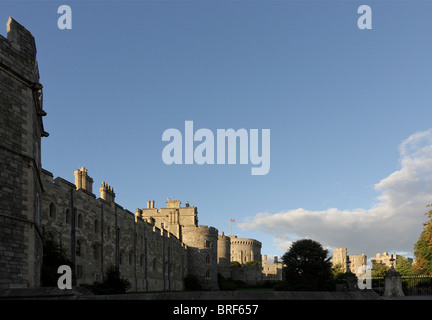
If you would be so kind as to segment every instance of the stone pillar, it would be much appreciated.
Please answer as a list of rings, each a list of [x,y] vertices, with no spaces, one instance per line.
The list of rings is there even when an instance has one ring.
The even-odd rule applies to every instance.
[[[402,288],[402,282],[400,273],[399,273],[395,270],[393,266],[392,266],[388,272],[386,274],[384,278],[384,297],[403,297],[404,295]]]

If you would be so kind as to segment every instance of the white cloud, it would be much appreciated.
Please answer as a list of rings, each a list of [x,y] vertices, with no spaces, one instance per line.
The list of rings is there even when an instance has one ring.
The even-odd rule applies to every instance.
[[[402,142],[399,147],[400,155],[400,170],[394,172],[377,183],[374,187],[380,194],[376,200],[376,204],[369,208],[361,208],[350,210],[340,210],[336,208],[331,208],[321,211],[314,211],[301,208],[288,210],[276,213],[259,213],[238,225],[242,230],[257,230],[274,235],[273,239],[278,245],[279,249],[285,252],[293,240],[301,238],[310,238],[319,242],[327,248],[346,247],[349,254],[356,254],[365,253],[369,258],[380,252],[405,252],[412,256],[413,252],[413,247],[422,230],[422,224],[426,218],[424,214],[427,210],[426,205],[432,203],[432,130],[415,133]]]

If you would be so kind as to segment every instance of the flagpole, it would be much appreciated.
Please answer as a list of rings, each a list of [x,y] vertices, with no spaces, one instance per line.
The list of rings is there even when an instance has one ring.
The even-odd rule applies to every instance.
[[[230,222],[230,237],[232,234],[232,222],[236,222],[234,218],[233,220],[231,217]]]

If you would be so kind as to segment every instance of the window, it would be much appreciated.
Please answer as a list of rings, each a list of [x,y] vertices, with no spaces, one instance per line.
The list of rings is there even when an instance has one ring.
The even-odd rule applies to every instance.
[[[211,248],[211,244],[212,242],[208,240],[206,240],[205,245],[206,248]]]
[[[67,209],[66,211],[65,220],[66,224],[71,224],[71,216],[70,209]]]
[[[78,240],[76,244],[76,256],[80,257],[82,253],[82,241],[80,240]]]
[[[93,257],[94,260],[98,260],[100,255],[99,256],[100,249],[98,244],[94,244],[92,247],[92,251]]]
[[[207,255],[205,260],[206,262],[206,264],[210,264],[211,260],[210,255]]]
[[[98,219],[95,219],[94,224],[94,231],[96,234],[99,233],[99,223]]]
[[[77,265],[77,278],[82,278],[83,274],[83,266],[81,265]]]
[[[128,260],[130,266],[131,264],[132,266],[133,260],[133,252],[130,252],[129,255],[129,262]]]
[[[56,208],[54,204],[55,203],[51,203],[49,209],[49,217],[54,219],[56,216]]]
[[[207,279],[211,279],[211,270],[209,269],[207,269],[205,273],[205,278]]]
[[[78,227],[81,228],[83,227],[83,218],[82,214],[79,214],[78,217]]]

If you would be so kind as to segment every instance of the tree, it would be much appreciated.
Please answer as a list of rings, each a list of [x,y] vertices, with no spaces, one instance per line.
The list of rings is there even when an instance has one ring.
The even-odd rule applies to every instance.
[[[339,263],[339,264],[334,265],[332,268],[332,270],[334,278],[336,278],[341,274],[345,273],[343,265]]]
[[[396,268],[395,266],[396,271],[400,273],[403,276],[409,276],[413,274],[413,270],[412,261],[407,258],[400,255],[397,255],[396,262]]]
[[[41,272],[41,287],[57,287],[57,281],[60,276],[57,272],[59,267],[62,265],[67,265],[72,267],[72,263],[67,257],[63,247],[45,234],[44,233],[43,242],[43,254]]]
[[[374,277],[384,277],[387,272],[390,268],[387,266],[381,263],[375,263],[373,264],[372,275]]]
[[[114,266],[110,266],[106,272],[106,276],[103,282],[95,282],[91,285],[87,284],[81,284],[81,286],[87,288],[95,294],[101,294],[99,295],[108,294],[123,294],[131,287],[131,283],[127,279],[122,277],[118,269],[117,270]]]
[[[282,260],[286,266],[284,272],[287,289],[297,291],[319,291],[334,290],[334,286],[332,268],[330,258],[328,255],[328,250],[324,249],[321,244],[313,240],[307,239],[301,239],[293,243],[288,251],[283,255]]]
[[[429,218],[426,223],[423,224],[423,230],[419,238],[414,247],[414,253],[416,262],[415,266],[414,271],[418,273],[432,275],[432,210],[431,210],[424,214]],[[431,208],[431,205],[426,206]]]
[[[249,261],[245,263],[245,266],[259,266],[259,262],[255,260],[253,261]]]

